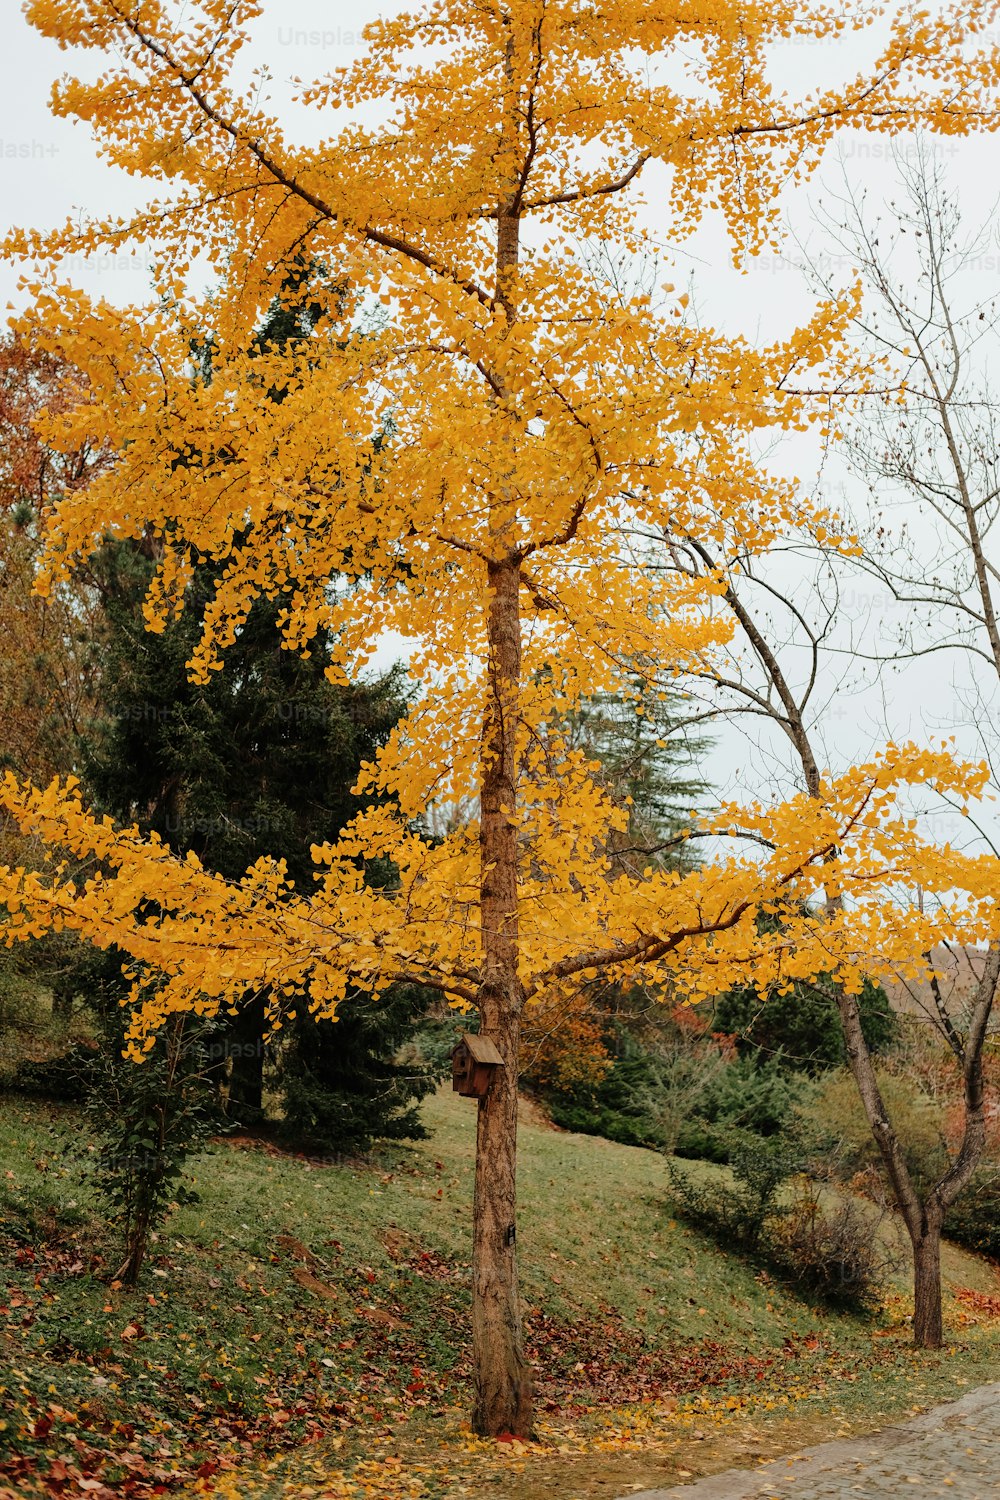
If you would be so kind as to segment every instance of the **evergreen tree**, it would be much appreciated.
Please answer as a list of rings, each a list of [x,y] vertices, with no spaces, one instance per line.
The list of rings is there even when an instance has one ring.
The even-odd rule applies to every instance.
[[[178,853],[194,852],[207,867],[235,880],[261,855],[283,858],[296,885],[307,889],[313,872],[309,846],[334,838],[356,809],[350,790],[360,765],[392,729],[403,707],[399,674],[393,670],[376,682],[339,687],[325,679],[328,653],[319,639],[308,659],[283,649],[277,622],[283,601],[258,600],[228,653],[225,668],[205,686],[191,684],[186,668],[214,582],[211,566],[196,567],[185,614],[159,635],[144,630],[141,607],[152,563],[140,550],[124,544],[108,544],[94,570],[104,600],[107,634],[103,672],[103,710],[82,745],[82,779],[93,802],[116,819],[156,833]],[[426,1009],[426,993],[403,987],[374,1006],[358,995],[347,999],[337,1021],[315,1021],[302,1004],[281,1048],[271,1049],[288,1128],[317,1144],[340,1151],[364,1149],[373,1136],[419,1133],[414,1105],[434,1082],[424,1068],[394,1064],[394,1053]],[[217,1064],[228,1073],[229,1114],[244,1123],[260,1120],[263,1109],[266,993],[247,994],[238,1014],[215,1039]]]
[[[601,762],[601,779],[618,803],[629,810],[629,824],[625,833],[613,835],[612,852],[617,861],[640,869],[650,864],[669,867],[688,867],[698,861],[688,840],[693,810],[708,787],[698,768],[709,742],[687,724],[680,698],[651,689],[640,679],[635,679],[631,696],[603,694],[588,699],[559,727],[573,745]]]
[[[763,999],[752,989],[737,989],[719,997],[715,1003],[713,1028],[734,1037],[739,1054],[772,1061],[787,1069],[814,1074],[846,1065],[847,1061],[836,1001],[831,988],[821,977],[813,983],[796,982],[787,992],[776,992]],[[898,1023],[883,987],[867,978],[858,997],[863,1031],[870,1052],[883,1052],[898,1038]]]
[[[307,658],[282,649],[278,620],[288,600],[259,598],[227,654],[225,668],[206,687],[191,684],[187,669],[219,571],[205,562],[196,567],[183,617],[157,636],[145,631],[141,607],[154,562],[140,546],[107,545],[94,569],[110,636],[105,668],[103,721],[95,724],[84,752],[84,779],[95,801],[117,818],[157,833],[179,853],[193,851],[206,866],[235,880],[262,854],[283,858],[297,887],[308,889],[313,870],[309,846],[333,839],[357,809],[349,790],[362,763],[386,737],[404,708],[400,675],[392,671],[377,682],[337,688],[324,678],[330,652],[321,636]],[[425,1069],[397,1068],[391,1058],[426,1007],[425,993],[405,986],[372,1007],[360,995],[347,998],[336,1022],[313,1020],[303,1002],[281,1048],[271,1050],[284,1103],[285,1128],[331,1150],[362,1150],[375,1135],[418,1134],[415,1104],[433,1084]],[[212,1044],[227,1072],[229,1114],[246,1122],[262,1118],[267,994],[263,991],[245,996],[237,1015]],[[315,292],[322,283],[329,304],[330,279],[322,265],[304,261],[292,265],[253,342],[261,357],[311,336],[324,309]],[[214,342],[209,334],[191,344],[193,380],[212,382]],[[286,391],[262,381],[261,400],[280,404]],[[369,877],[382,884],[392,872],[372,870]]]

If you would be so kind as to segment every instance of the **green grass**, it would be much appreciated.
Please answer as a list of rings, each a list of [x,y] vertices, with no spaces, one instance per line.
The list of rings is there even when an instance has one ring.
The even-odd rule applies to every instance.
[[[483,1460],[460,1427],[468,1394],[467,1323],[475,1106],[443,1092],[424,1105],[430,1139],[385,1150],[366,1165],[325,1165],[238,1141],[218,1144],[195,1162],[191,1176],[201,1201],[176,1210],[153,1246],[142,1284],[132,1295],[106,1284],[119,1248],[87,1180],[88,1144],[76,1113],[9,1098],[0,1123],[0,1178],[5,1262],[0,1403],[9,1479],[24,1490],[62,1461],[128,1495],[239,1464],[233,1494],[255,1494],[245,1465],[274,1452],[317,1438],[316,1463],[343,1470],[403,1452],[408,1473],[430,1448],[447,1454],[447,1484],[432,1463],[413,1495],[461,1494],[463,1462],[483,1484]],[[906,1350],[900,1285],[881,1329],[810,1307],[669,1216],[667,1165],[657,1154],[525,1123],[521,1130],[519,1250],[529,1343],[539,1366],[540,1433],[551,1449],[517,1480],[510,1458],[495,1459],[511,1496],[559,1463],[577,1477],[586,1450],[588,1472],[661,1478],[696,1459],[670,1457],[690,1422],[712,1422],[696,1453],[702,1469],[737,1451],[748,1422],[765,1448],[793,1440],[781,1424],[809,1419],[842,1425],[895,1413],[998,1372],[996,1322],[966,1323],[946,1353],[919,1357]],[[1000,1294],[995,1270],[971,1255],[949,1247],[945,1262],[946,1286]],[[280,1470],[261,1484],[260,1495],[290,1493]],[[653,1443],[648,1413],[661,1412]]]

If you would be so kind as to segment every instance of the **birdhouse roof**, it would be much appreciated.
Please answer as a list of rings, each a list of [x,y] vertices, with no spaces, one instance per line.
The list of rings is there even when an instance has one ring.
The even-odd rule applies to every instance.
[[[462,1034],[461,1042],[468,1048],[475,1062],[497,1066],[504,1066],[504,1060],[492,1040],[477,1034]]]

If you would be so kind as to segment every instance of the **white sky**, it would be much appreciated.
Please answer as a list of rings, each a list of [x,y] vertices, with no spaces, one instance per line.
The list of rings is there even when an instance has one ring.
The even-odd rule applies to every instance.
[[[77,209],[126,212],[144,199],[144,186],[98,161],[86,126],[51,117],[46,102],[51,82],[66,68],[94,71],[96,60],[60,51],[30,28],[11,0],[4,0],[4,46],[0,61],[0,166],[4,225],[53,225]],[[823,739],[830,762],[839,764],[864,756],[885,740],[887,727],[897,739],[957,725],[963,746],[979,755],[974,717],[958,700],[965,686],[958,666],[943,655],[913,668],[886,675],[881,685],[843,684],[832,671]],[[807,317],[812,301],[798,263],[803,258],[792,242],[783,258],[762,260],[746,275],[731,269],[726,242],[716,226],[709,226],[678,253],[675,281],[690,272],[693,298],[703,322],[770,341]],[[386,8],[366,0],[271,0],[255,26],[248,62],[269,64],[275,100],[287,100],[290,77],[318,75],[358,53],[360,26]],[[888,140],[845,134],[818,178],[785,203],[788,223],[834,279],[849,280],[851,267],[836,260],[815,221],[815,203],[837,193],[845,179],[875,203],[894,192],[895,176]],[[1000,140],[981,138],[963,141],[945,138],[933,146],[971,220],[979,222],[1000,182]],[[863,66],[871,45],[855,39],[842,49],[790,43],[775,52],[778,78],[794,90],[804,76],[810,85]],[[707,769],[717,788],[728,793],[739,787],[764,792],[771,764],[737,729],[722,730]],[[89,289],[122,301],[142,298],[148,286],[142,260],[104,260],[72,267],[71,276]],[[880,590],[859,581],[847,590],[862,640],[885,622],[886,600]],[[987,300],[1000,285],[1000,249],[996,245],[968,273],[969,299]],[[817,457],[806,442],[788,440],[771,461],[811,483]],[[0,263],[0,301],[19,306],[18,266]],[[830,478],[852,504],[857,486],[836,468]],[[299,110],[303,138],[321,127]],[[656,203],[650,202],[651,224],[656,224]]]

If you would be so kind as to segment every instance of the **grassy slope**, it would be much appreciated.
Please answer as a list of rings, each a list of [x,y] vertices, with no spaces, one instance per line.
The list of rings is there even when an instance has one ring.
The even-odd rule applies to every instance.
[[[117,1246],[99,1219],[83,1167],[88,1152],[74,1114],[7,1100],[0,1125],[0,1183],[4,1192],[4,1232],[14,1261],[3,1296],[1,1402],[15,1490],[53,1473],[66,1494],[80,1493],[73,1472],[104,1479],[107,1494],[146,1493],[184,1481],[242,1497],[290,1494],[319,1472],[328,1494],[427,1495],[598,1495],[726,1464],[742,1451],[763,1453],[900,1411],[1000,1372],[1000,1324],[965,1302],[950,1307],[957,1343],[943,1355],[916,1356],[905,1348],[904,1299],[893,1296],[881,1329],[818,1313],[668,1218],[665,1165],[655,1154],[525,1123],[522,1133],[519,1243],[530,1342],[540,1364],[538,1449],[478,1448],[460,1424],[467,1393],[466,1327],[474,1105],[444,1093],[427,1102],[428,1142],[391,1149],[372,1167],[324,1166],[229,1141],[194,1164],[200,1203],[176,1211],[156,1246],[140,1292],[109,1291],[104,1280]],[[946,1283],[988,1296],[1000,1293],[994,1268],[958,1250],[947,1252]],[[260,1453],[295,1449],[255,1480]]]

